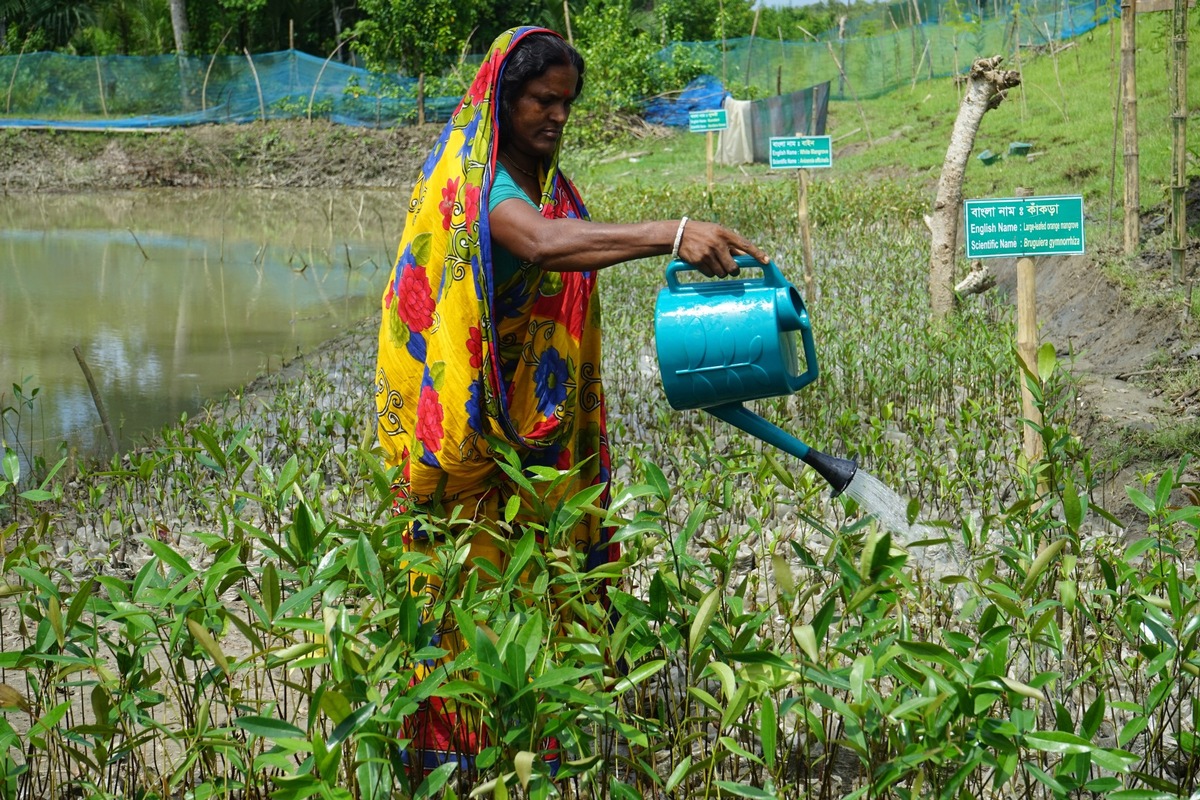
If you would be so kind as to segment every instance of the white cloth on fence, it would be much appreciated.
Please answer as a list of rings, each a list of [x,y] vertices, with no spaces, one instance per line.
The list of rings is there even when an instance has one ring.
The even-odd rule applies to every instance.
[[[736,100],[730,97],[726,97],[723,104],[727,117],[727,128],[719,132],[714,158],[715,162],[724,165],[734,165],[752,163],[754,159],[754,151],[751,139],[751,116],[752,101]]]

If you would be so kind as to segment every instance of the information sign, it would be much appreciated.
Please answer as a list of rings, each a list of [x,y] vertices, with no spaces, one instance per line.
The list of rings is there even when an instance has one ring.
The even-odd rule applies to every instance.
[[[694,111],[689,113],[689,132],[704,132],[725,130],[728,126],[727,113],[723,108],[718,110]]]
[[[769,164],[772,169],[794,169],[827,168],[832,167],[832,149],[830,136],[795,136],[791,137],[771,137],[769,141]]]
[[[1082,196],[1046,196],[979,200],[967,200],[964,204],[964,226],[966,234],[966,254],[969,259],[1030,256],[1083,254],[1085,250]]]

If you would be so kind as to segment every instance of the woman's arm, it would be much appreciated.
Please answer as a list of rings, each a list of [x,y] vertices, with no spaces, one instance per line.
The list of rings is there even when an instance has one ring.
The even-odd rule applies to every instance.
[[[638,258],[670,255],[681,220],[664,220],[625,224],[595,223],[577,219],[547,219],[527,203],[514,198],[500,202],[490,214],[492,240],[522,260],[537,264],[544,270],[562,272],[595,270]],[[734,254],[748,253],[765,264],[768,260],[764,253],[739,234],[716,224],[693,220],[688,220],[679,245],[679,258],[696,267],[706,276],[723,277],[737,273]]]

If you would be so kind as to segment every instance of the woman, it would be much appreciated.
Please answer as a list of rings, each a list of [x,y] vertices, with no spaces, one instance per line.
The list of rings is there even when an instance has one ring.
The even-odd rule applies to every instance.
[[[601,382],[596,271],[641,257],[672,255],[696,265],[705,275],[723,277],[737,273],[733,254],[747,252],[765,262],[765,256],[743,237],[718,225],[685,219],[626,224],[591,224],[573,185],[557,168],[563,129],[583,85],[584,63],[579,54],[551,30],[524,27],[508,31],[496,40],[463,100],[426,161],[413,193],[396,267],[383,297],[376,389],[379,437],[389,465],[401,467],[400,501],[430,514],[475,520],[468,564],[482,559],[503,567],[496,523],[516,490],[499,466],[492,441],[504,440],[519,453],[523,465],[578,469],[574,481],[560,490],[567,496],[589,486],[605,486],[598,505],[606,505],[609,459]],[[453,710],[433,707],[413,735],[415,748],[433,751],[425,766],[475,752],[479,741]],[[586,517],[567,536],[592,565],[615,557],[594,518]],[[429,536],[415,525],[405,542],[413,551],[429,551]],[[443,628],[442,648],[457,651],[452,628]],[[440,588],[426,584],[413,589],[434,595]]]

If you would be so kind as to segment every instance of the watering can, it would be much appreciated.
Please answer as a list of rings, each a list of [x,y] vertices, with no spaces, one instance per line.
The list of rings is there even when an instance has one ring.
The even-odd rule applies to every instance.
[[[664,390],[671,406],[678,410],[701,409],[806,462],[833,487],[835,497],[849,485],[857,469],[856,462],[823,454],[744,407],[746,401],[795,393],[818,378],[818,368],[810,321],[801,296],[772,261],[764,265],[749,255],[736,256],[739,269],[761,271],[761,277],[689,282],[680,281],[680,275],[696,268],[676,259],[666,268],[666,287],[659,292],[655,313],[656,348]],[[803,372],[800,368],[797,336],[803,349]]]

